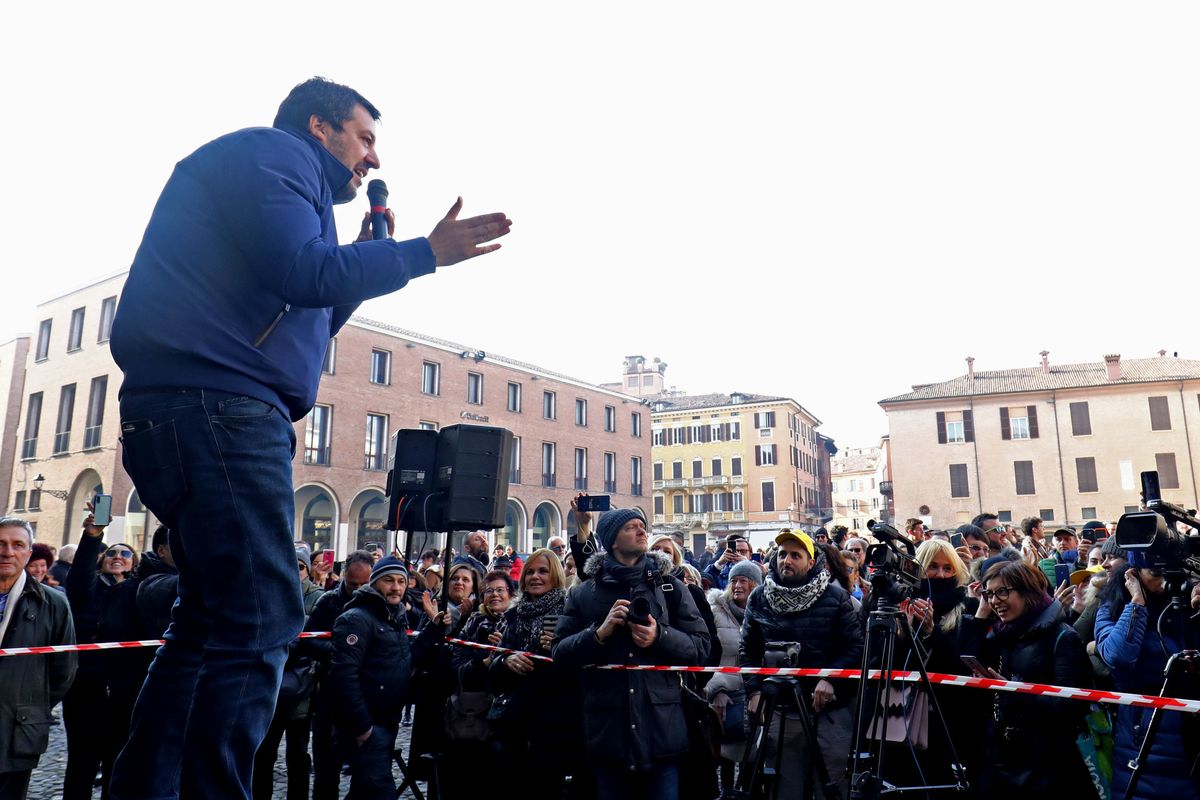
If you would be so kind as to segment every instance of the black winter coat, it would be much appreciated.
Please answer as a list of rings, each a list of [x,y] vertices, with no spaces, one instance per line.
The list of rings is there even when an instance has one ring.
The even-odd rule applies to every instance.
[[[329,679],[335,697],[335,722],[342,731],[351,736],[361,735],[374,724],[393,725],[400,721],[403,709],[409,702],[415,648],[410,646],[403,610],[394,615],[382,595],[369,585],[358,589],[334,624],[332,636],[332,661]]]
[[[171,622],[171,613],[178,594],[178,571],[153,553],[144,552],[137,568],[138,585],[136,591],[136,602],[141,631],[141,638],[161,638]]]
[[[799,668],[860,668],[863,651],[863,637],[859,614],[846,591],[831,579],[821,596],[805,610],[785,615],[776,613],[767,602],[764,584],[756,588],[748,599],[742,626],[742,638],[738,662],[739,666],[764,666],[766,642],[796,642],[800,644]],[[764,676],[746,675],[744,681],[746,692],[751,694],[761,691]],[[833,708],[848,704],[855,695],[849,688],[836,692],[837,701],[826,707]],[[823,567],[823,556],[819,556],[805,581],[815,580]],[[810,692],[818,680],[809,678],[805,684]],[[779,580],[773,569],[772,578]]]
[[[683,583],[671,576],[672,561],[662,553],[647,553],[648,577],[632,584],[621,581],[611,573],[614,563],[605,553],[590,557],[585,572],[592,577],[572,589],[557,628],[553,656],[558,667],[575,668],[598,664],[704,665],[710,648],[709,633]],[[683,715],[679,675],[665,672],[580,670],[585,745],[589,758],[602,765],[638,771],[650,770],[659,760],[681,755],[688,749],[687,726]],[[602,645],[594,635],[617,599],[647,598],[660,630],[657,640],[649,648],[636,647],[627,628],[620,628]]]
[[[113,582],[110,576],[99,575],[96,566],[98,557],[105,547],[101,537],[81,536],[65,587],[75,626],[75,636],[78,643],[139,640],[144,635],[137,608],[138,579],[129,577],[119,583]],[[124,704],[130,704],[135,700],[154,655],[154,648],[133,648],[122,650],[82,653],[79,659],[79,681],[91,680],[105,685],[113,696]]]
[[[0,657],[0,773],[34,769],[48,744],[52,707],[62,700],[72,682],[77,662],[76,653]],[[10,597],[9,603],[17,602],[0,647],[7,648],[75,644],[73,620],[66,598],[59,591],[27,579],[20,598]]]
[[[1084,728],[1088,705],[1078,701],[1034,695],[998,692],[993,695],[993,711],[986,726],[985,751],[990,754],[976,783],[985,797],[1006,798],[1017,796],[1030,798],[1095,797],[1090,778],[1075,741]],[[966,616],[959,629],[958,653],[977,656],[982,663],[997,670],[1009,680],[1090,689],[1092,682],[1091,667],[1084,645],[1075,630],[1067,624],[1061,604],[1054,602],[1044,608],[1025,631],[996,637],[990,621]]]

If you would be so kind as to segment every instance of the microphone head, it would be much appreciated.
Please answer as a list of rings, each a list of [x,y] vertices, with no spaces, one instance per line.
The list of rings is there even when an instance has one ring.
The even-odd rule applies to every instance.
[[[372,179],[367,186],[367,194],[369,201],[372,206],[386,206],[388,198],[388,191],[385,181],[378,179]]]

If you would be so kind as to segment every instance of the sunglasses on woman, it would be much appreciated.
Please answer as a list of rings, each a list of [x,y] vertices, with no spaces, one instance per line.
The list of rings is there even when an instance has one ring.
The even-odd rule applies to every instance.
[[[109,558],[120,557],[126,559],[133,557],[133,552],[131,550],[122,548],[111,548],[105,552],[105,557]]]

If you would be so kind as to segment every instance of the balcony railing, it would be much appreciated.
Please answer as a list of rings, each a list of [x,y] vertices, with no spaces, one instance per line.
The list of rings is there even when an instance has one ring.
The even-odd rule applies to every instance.
[[[663,485],[661,488],[669,489],[674,488],[687,488],[689,485],[689,480],[685,478],[673,478],[662,481]]]
[[[709,476],[693,479],[692,484],[695,487],[722,486],[729,485],[730,480],[729,476]]]
[[[737,475],[739,476],[730,476],[730,485],[738,486],[745,485],[746,481],[745,476]]]

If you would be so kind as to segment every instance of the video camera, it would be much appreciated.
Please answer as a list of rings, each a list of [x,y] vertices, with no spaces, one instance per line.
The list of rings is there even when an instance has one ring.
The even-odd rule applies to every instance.
[[[870,569],[872,592],[880,592],[879,597],[890,604],[897,604],[909,596],[920,584],[923,578],[922,570],[915,558],[915,549],[912,543],[891,525],[870,520],[867,525],[878,542],[867,547],[864,564]]]
[[[797,642],[790,642],[770,641],[764,643],[764,666],[770,668],[794,668],[800,665],[801,644]]]
[[[1200,520],[1196,516],[1196,512],[1162,500],[1157,470],[1140,473],[1145,510],[1121,515],[1115,534],[1118,545],[1129,554],[1129,562],[1132,567],[1160,569],[1168,573],[1191,572],[1200,576],[1200,536],[1195,531],[1200,531]],[[1185,534],[1178,529],[1178,525],[1186,525],[1194,531],[1191,535]]]

